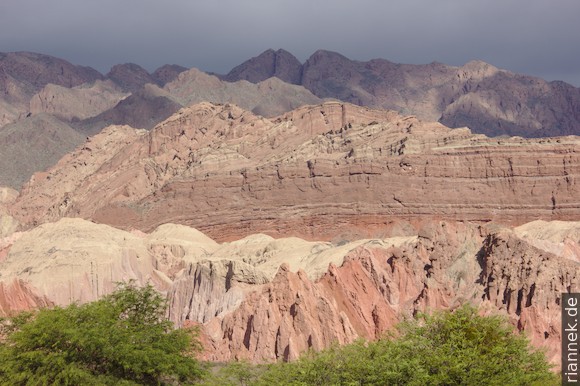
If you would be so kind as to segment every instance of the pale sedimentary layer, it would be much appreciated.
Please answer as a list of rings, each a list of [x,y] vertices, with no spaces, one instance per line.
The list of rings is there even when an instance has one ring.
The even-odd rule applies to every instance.
[[[481,312],[506,314],[513,324],[530,336],[534,345],[546,348],[550,359],[558,363],[561,337],[560,301],[562,292],[577,291],[580,275],[578,238],[580,222],[536,221],[512,229],[494,224],[480,225],[465,222],[427,221],[413,235],[346,242],[308,241],[296,238],[275,239],[265,235],[254,235],[231,242],[218,243],[196,230],[185,226],[166,224],[149,233],[125,231],[79,219],[64,219],[0,240],[4,258],[0,258],[0,314],[9,314],[25,309],[95,300],[113,290],[115,281],[133,280],[141,284],[148,282],[167,295],[169,302],[168,316],[178,325],[201,324],[205,359],[221,361],[244,357],[253,361],[291,360],[309,348],[322,349],[333,342],[346,343],[360,337],[374,340],[404,317],[422,311],[454,308],[466,302],[480,306]]]

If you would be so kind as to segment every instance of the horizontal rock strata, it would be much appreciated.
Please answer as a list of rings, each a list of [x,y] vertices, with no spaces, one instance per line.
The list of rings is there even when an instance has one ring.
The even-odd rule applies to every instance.
[[[12,214],[26,227],[67,216],[80,217],[126,229],[134,228],[149,231],[166,222],[180,223],[197,228],[218,240],[230,240],[261,231],[276,236],[294,235],[311,239],[356,238],[389,234],[394,219],[404,219],[417,226],[425,217],[479,222],[497,221],[516,225],[533,220],[574,220],[580,218],[580,139],[574,136],[542,139],[493,139],[473,134],[467,129],[450,129],[437,123],[428,123],[394,113],[334,102],[316,106],[304,107],[273,119],[265,119],[231,105],[199,104],[183,110],[149,132],[133,130],[127,127],[110,127],[61,160],[54,168],[34,176],[11,207]]]

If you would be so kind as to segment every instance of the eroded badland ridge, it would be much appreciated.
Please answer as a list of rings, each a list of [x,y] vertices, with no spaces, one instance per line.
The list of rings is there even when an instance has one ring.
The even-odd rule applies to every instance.
[[[428,123],[390,111],[376,110],[339,102],[330,102],[320,105],[303,107],[273,119],[266,119],[232,105],[199,104],[182,110],[149,132],[126,127],[111,127],[93,137],[46,172],[36,174],[24,187],[18,199],[11,207],[15,217],[25,226],[33,226],[65,217],[80,217],[126,229],[133,228],[149,231],[164,223],[180,223],[197,228],[218,240],[225,240],[265,231],[275,236],[295,235],[307,238],[328,239],[342,235],[346,237],[375,236],[395,218],[418,222],[424,217],[474,221],[498,221],[517,224],[540,218],[546,220],[575,220],[580,214],[578,177],[580,173],[580,139],[574,136],[543,139],[496,139],[473,134],[467,129],[450,129],[438,123]]]
[[[7,314],[26,309],[94,300],[113,290],[115,281],[134,279],[138,283],[152,283],[170,299],[169,317],[178,325],[197,324],[201,325],[206,359],[221,361],[244,358],[257,362],[293,359],[309,348],[322,349],[334,342],[347,343],[359,337],[374,339],[392,327],[405,315],[436,309],[452,309],[465,302],[477,304],[482,312],[506,314],[514,324],[529,335],[534,345],[546,348],[551,361],[558,362],[561,338],[560,293],[577,289],[580,272],[578,264],[580,224],[576,222],[533,222],[514,229],[444,221],[427,222],[407,236],[336,243],[307,241],[295,238],[274,239],[265,235],[255,235],[228,243],[217,243],[194,229],[168,223],[149,233],[129,232],[84,220],[65,218],[4,239],[0,261],[0,314]]]
[[[269,51],[231,71],[226,81],[194,69],[165,66],[151,74],[135,64],[119,65],[105,75],[33,54],[0,54],[3,84],[17,104],[0,104],[21,117],[0,129],[0,140],[11,145],[0,152],[0,157],[25,157],[23,142],[53,151],[51,168],[30,167],[31,176],[20,190],[0,188],[0,315],[46,306],[92,301],[112,291],[116,282],[133,279],[142,284],[151,283],[169,298],[168,316],[178,325],[200,324],[206,359],[220,361],[244,358],[257,362],[293,359],[309,348],[322,349],[334,342],[346,343],[360,337],[374,340],[404,317],[432,309],[453,309],[466,302],[477,305],[482,313],[501,313],[530,336],[534,345],[546,348],[551,361],[558,363],[561,343],[560,306],[562,292],[578,291],[580,272],[580,136],[491,138],[464,127],[453,130],[439,122],[446,111],[463,117],[463,103],[471,102],[498,122],[493,101],[501,101],[513,124],[533,127],[533,134],[548,134],[534,124],[541,115],[546,128],[564,112],[548,105],[554,115],[544,115],[532,101],[541,90],[556,101],[564,97],[571,112],[577,107],[572,86],[518,76],[475,62],[458,69],[438,64],[419,66],[395,65],[386,61],[356,62],[320,50],[303,65],[286,51]],[[26,63],[23,78],[41,63],[55,70],[51,78],[34,85],[7,71],[6,63]],[[499,82],[521,84],[521,105],[518,113]],[[321,101],[335,92],[381,109],[338,101]],[[414,114],[385,110],[396,94]],[[556,128],[561,135],[575,125],[572,113]],[[439,98],[459,98],[442,105]],[[470,119],[488,122],[475,113]]]

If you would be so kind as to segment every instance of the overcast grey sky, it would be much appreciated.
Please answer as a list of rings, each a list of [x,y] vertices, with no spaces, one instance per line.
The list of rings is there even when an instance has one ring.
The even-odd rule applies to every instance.
[[[384,58],[394,62],[420,64],[436,61],[453,65],[461,65],[473,59],[479,59],[511,71],[538,76],[548,80],[563,80],[580,87],[580,0],[304,0],[163,0],[0,0],[0,52],[33,51],[60,57],[77,64],[92,66],[105,74],[113,64],[134,62],[151,71],[164,64],[176,64],[222,73],[269,48],[285,48],[304,62],[317,49],[336,51],[352,59],[361,60]]]

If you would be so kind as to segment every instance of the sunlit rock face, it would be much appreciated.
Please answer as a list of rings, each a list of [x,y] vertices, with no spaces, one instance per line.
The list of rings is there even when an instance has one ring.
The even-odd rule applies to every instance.
[[[12,214],[25,228],[66,216],[80,217],[126,229],[136,228],[147,232],[164,223],[179,223],[197,228],[217,240],[230,240],[260,232],[276,236],[293,235],[311,239],[354,238],[380,236],[392,228],[394,219],[404,219],[415,227],[427,218],[518,224],[533,220],[573,220],[579,217],[580,138],[574,136],[545,139],[493,139],[473,134],[467,129],[450,129],[438,123],[428,123],[392,112],[372,109],[336,102],[304,107],[272,119],[263,118],[232,105],[199,104],[181,110],[149,132],[118,126],[109,127],[60,160],[56,166],[33,177],[10,208]]]

